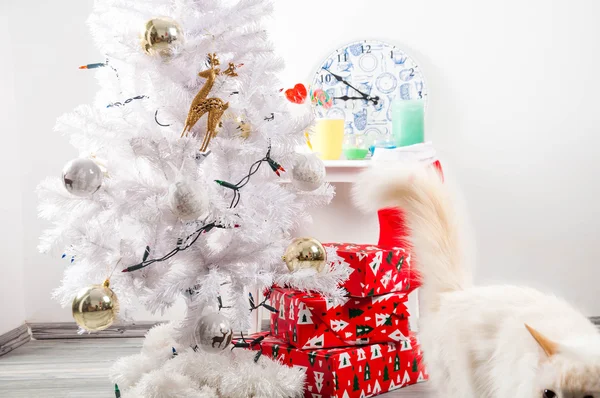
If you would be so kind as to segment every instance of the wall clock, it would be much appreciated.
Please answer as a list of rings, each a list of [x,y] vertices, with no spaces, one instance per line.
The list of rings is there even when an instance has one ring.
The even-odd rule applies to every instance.
[[[364,40],[345,45],[328,56],[317,71],[313,80],[312,88],[325,90],[333,100],[333,106],[328,109],[316,106],[315,110],[317,117],[345,119],[345,134],[358,133],[384,135],[391,134],[392,100],[426,99],[427,93],[423,76],[416,62],[397,46],[374,40]]]

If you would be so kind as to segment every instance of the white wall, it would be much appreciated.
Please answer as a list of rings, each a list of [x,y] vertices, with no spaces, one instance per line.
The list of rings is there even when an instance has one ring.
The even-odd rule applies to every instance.
[[[272,24],[276,44],[287,65],[285,76],[288,85],[308,79],[323,59],[336,48],[351,41],[370,38],[386,40],[403,48],[419,60],[429,85],[430,101],[427,118],[427,132],[448,167],[452,168],[464,190],[478,241],[477,280],[482,283],[495,282],[525,283],[564,296],[589,314],[600,315],[600,302],[597,297],[600,268],[597,263],[600,256],[600,217],[598,148],[600,144],[600,117],[598,95],[600,88],[600,2],[593,0],[512,0],[494,1],[468,0],[373,0],[367,1],[306,0],[276,2],[277,12]],[[327,234],[327,240],[338,234],[351,234],[348,228],[361,226],[362,222],[343,217],[338,219],[336,232]],[[313,228],[317,236],[319,227],[333,230],[327,221]]]
[[[0,180],[3,184],[2,195],[0,202],[0,218],[2,228],[0,234],[0,252],[3,256],[0,260],[0,322],[0,335],[5,333],[21,325],[25,319],[23,272],[23,238],[21,194],[22,183],[20,169],[21,160],[19,154],[20,139],[17,128],[18,121],[13,116],[15,112],[15,87],[13,83],[13,77],[15,72],[13,63],[2,61],[0,65],[0,125],[2,129],[2,145],[0,149]],[[0,37],[6,38],[9,31],[4,6],[0,4]],[[10,41],[4,41],[3,50],[10,54],[11,45]]]
[[[14,101],[0,95],[0,99],[14,109],[4,113],[7,109],[3,106],[2,111],[15,126],[8,129],[3,122],[3,136],[20,140],[22,148],[19,156],[12,145],[5,145],[3,151],[14,157],[12,162],[2,159],[8,166],[1,171],[9,173],[21,172],[15,179],[21,183],[22,223],[14,221],[17,226],[23,225],[23,238],[13,244],[10,240],[3,242],[15,247],[22,247],[20,261],[24,284],[19,302],[24,303],[24,313],[20,319],[34,322],[53,321],[72,321],[70,308],[64,309],[50,297],[52,290],[59,285],[64,268],[68,265],[68,259],[62,259],[40,254],[37,250],[38,238],[48,223],[37,218],[37,196],[34,192],[36,186],[47,175],[60,175],[63,165],[77,154],[66,138],[52,131],[56,118],[80,104],[91,102],[98,87],[93,73],[77,69],[80,65],[103,61],[103,57],[95,47],[85,21],[92,10],[92,2],[70,0],[57,2],[21,2],[13,1],[3,6],[2,15],[7,15],[8,23],[3,25],[7,31],[3,41],[12,45],[10,56],[3,57],[0,67],[14,67],[13,84],[15,88]],[[141,310],[136,313],[136,319],[145,320],[162,318]],[[182,309],[180,305],[175,311],[175,316],[180,316]],[[2,233],[12,234],[12,228]],[[3,307],[0,316],[5,316]],[[10,185],[3,178],[3,184]],[[0,287],[4,284],[0,277]]]
[[[428,133],[447,165],[453,169],[465,191],[477,235],[479,249],[478,280],[482,282],[502,281],[531,284],[564,296],[592,315],[600,315],[600,302],[595,298],[600,272],[595,262],[600,254],[595,227],[600,221],[600,205],[594,200],[599,188],[594,177],[600,169],[594,162],[599,143],[600,114],[595,110],[600,83],[600,27],[595,20],[600,13],[600,3],[594,0],[507,0],[494,2],[473,0],[370,1],[306,0],[299,2],[276,0],[276,14],[270,25],[278,50],[289,65],[283,76],[287,84],[308,80],[319,63],[332,50],[355,39],[378,38],[399,45],[419,60],[429,84]],[[31,321],[69,321],[71,314],[49,298],[51,290],[58,285],[66,261],[40,255],[36,251],[37,239],[45,224],[37,219],[34,187],[46,174],[59,173],[64,163],[76,154],[64,138],[52,132],[55,118],[78,104],[90,102],[97,88],[93,75],[77,69],[79,65],[103,60],[92,42],[84,21],[92,8],[90,2],[72,0],[56,2],[14,2],[0,14],[10,16],[3,42],[12,42],[12,52],[4,53],[0,68],[14,69],[15,102],[1,90],[0,109],[10,120],[2,124],[4,149],[2,179],[5,186],[1,209],[10,208],[9,228],[3,228],[2,244],[17,249],[18,205],[22,205],[23,234],[22,255],[10,260],[3,249],[2,274],[7,264],[23,264],[24,317]],[[316,212],[316,224],[306,231],[324,240],[376,241],[376,218],[349,214],[348,185],[341,185],[333,208]],[[20,182],[22,191],[21,203],[6,194]],[[19,164],[15,158],[18,140],[22,145]],[[14,282],[8,282],[11,288],[19,285],[18,271]],[[140,311],[138,319],[149,319],[148,315]],[[0,277],[0,291],[6,282]],[[4,326],[4,308],[0,314]]]
[[[24,229],[23,252],[24,292],[25,317],[29,321],[65,321],[72,320],[69,309],[62,309],[50,296],[51,292],[59,283],[68,261],[39,254],[37,250],[38,238],[45,224],[37,218],[37,197],[33,191],[44,175],[59,174],[64,163],[77,154],[65,138],[52,131],[56,117],[80,103],[91,101],[96,88],[94,77],[77,69],[79,65],[101,59],[86,31],[85,19],[91,10],[90,2],[67,1],[61,2],[19,2],[13,1],[9,4],[8,42],[12,42],[12,54],[2,61],[14,64],[15,72],[14,78],[16,109],[9,116],[18,123],[13,133],[21,140],[20,164],[22,199],[22,217]]]

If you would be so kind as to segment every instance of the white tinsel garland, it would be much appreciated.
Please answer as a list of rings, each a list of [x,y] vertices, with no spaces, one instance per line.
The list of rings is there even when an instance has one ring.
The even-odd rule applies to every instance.
[[[238,349],[232,351],[226,350],[219,354],[210,354],[179,346],[174,337],[176,333],[174,325],[164,324],[152,328],[148,333],[141,353],[119,359],[111,369],[110,374],[112,381],[117,384],[123,393],[123,398],[191,398],[204,397],[237,398],[258,397],[271,398],[285,398],[302,397],[305,377],[304,371],[298,368],[291,368],[263,356],[254,362],[255,352]],[[177,355],[173,355],[173,348],[176,348]]]
[[[279,286],[292,288],[304,291],[311,291],[323,294],[330,299],[337,300],[344,300],[347,293],[340,285],[348,279],[352,270],[347,262],[337,254],[336,249],[332,247],[326,247],[328,262],[323,272],[319,273],[315,269],[309,268],[300,269],[287,274],[281,274],[275,278],[275,284]]]

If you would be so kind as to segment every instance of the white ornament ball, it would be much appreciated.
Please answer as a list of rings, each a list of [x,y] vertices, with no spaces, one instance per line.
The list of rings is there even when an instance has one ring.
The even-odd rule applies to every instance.
[[[309,155],[298,154],[292,170],[292,184],[301,191],[313,191],[320,187],[325,182],[326,170],[323,161],[313,154]]]
[[[214,353],[220,352],[226,349],[231,343],[233,332],[228,319],[223,315],[217,312],[206,314],[200,317],[195,329],[194,334],[196,345],[205,352]]]
[[[74,195],[83,197],[88,196],[96,192],[101,187],[103,179],[103,174],[101,169],[93,160],[86,158],[78,158],[72,160],[65,165],[63,169],[62,176],[63,183],[68,192]]]
[[[191,220],[195,220],[203,216],[208,212],[209,206],[209,200],[206,191],[201,189],[196,188],[190,183],[186,181],[178,181],[171,185],[169,192],[169,202],[171,209],[180,219],[188,221]]]

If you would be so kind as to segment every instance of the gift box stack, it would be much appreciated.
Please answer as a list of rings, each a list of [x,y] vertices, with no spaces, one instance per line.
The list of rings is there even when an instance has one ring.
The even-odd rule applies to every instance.
[[[427,375],[421,364],[420,346],[409,328],[408,294],[419,286],[419,278],[411,263],[411,254],[398,231],[402,228],[402,213],[395,209],[384,209],[379,212],[381,232],[379,245],[367,245],[332,243],[323,246],[333,247],[351,269],[350,277],[343,285],[348,294],[345,298],[335,300],[322,295],[283,287],[274,287],[270,294],[270,303],[274,310],[270,322],[270,332],[264,332],[250,337],[260,340],[260,344],[254,344],[252,348],[287,365],[306,369],[306,380],[305,397],[313,398],[328,397],[347,398],[372,396],[426,380]],[[392,230],[394,237],[387,236]]]
[[[336,243],[323,244],[327,247],[332,247],[351,269],[350,277],[342,284],[348,295],[341,300],[335,300],[316,293],[301,291],[286,287],[274,287],[269,295],[273,311],[270,322],[270,332],[262,332],[251,337],[255,343],[250,348],[290,366],[303,368],[306,372],[305,398],[359,398],[376,395],[427,380],[427,373],[421,363],[421,353],[419,343],[409,327],[408,295],[420,286],[420,279],[412,265],[410,247],[407,242],[408,232],[402,209],[391,208],[378,211],[380,230],[378,245],[367,245]],[[443,173],[439,160],[423,159],[433,165],[443,180]]]

